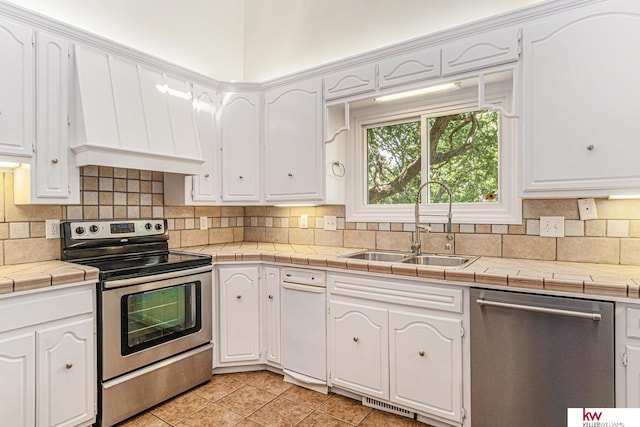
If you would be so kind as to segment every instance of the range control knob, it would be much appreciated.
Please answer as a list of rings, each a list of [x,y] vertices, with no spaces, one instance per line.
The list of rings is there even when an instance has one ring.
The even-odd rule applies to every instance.
[[[151,230],[152,228],[152,224],[150,223],[146,223],[145,225],[145,229],[147,230]]]
[[[99,229],[97,225],[92,225],[89,227],[89,231],[93,233],[96,233]]]
[[[163,229],[163,225],[159,223],[155,225],[155,229],[159,231]]]
[[[78,226],[80,227],[76,227],[75,232],[79,235],[81,235],[85,233],[85,231],[84,227]]]

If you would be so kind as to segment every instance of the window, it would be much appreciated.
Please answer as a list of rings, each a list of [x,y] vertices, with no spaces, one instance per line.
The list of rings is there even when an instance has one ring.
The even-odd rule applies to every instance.
[[[348,184],[347,220],[355,221],[413,222],[413,208],[419,186],[426,181],[437,181],[445,184],[452,192],[454,223],[487,223],[508,224],[521,222],[521,206],[517,191],[516,120],[506,118],[492,109],[478,109],[477,91],[470,90],[430,97],[421,101],[382,107],[369,104],[363,108],[352,108],[351,139],[349,161],[354,172]],[[424,222],[444,222],[449,200],[447,193],[440,185],[428,185],[421,195],[421,214]],[[486,102],[506,109],[511,93],[509,85],[495,85],[486,93]]]

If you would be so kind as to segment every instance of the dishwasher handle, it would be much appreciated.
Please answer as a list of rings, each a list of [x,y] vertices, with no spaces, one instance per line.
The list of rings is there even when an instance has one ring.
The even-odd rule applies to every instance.
[[[282,289],[288,289],[300,291],[313,293],[322,294],[326,293],[326,290],[324,286],[320,287],[320,286],[307,285],[303,284],[287,282],[282,282]]]
[[[580,312],[580,311],[565,310],[534,306],[517,304],[499,302],[495,301],[489,301],[482,299],[477,299],[477,304],[481,306],[496,307],[512,309],[560,316],[571,317],[599,321],[601,320],[601,314],[597,313]]]

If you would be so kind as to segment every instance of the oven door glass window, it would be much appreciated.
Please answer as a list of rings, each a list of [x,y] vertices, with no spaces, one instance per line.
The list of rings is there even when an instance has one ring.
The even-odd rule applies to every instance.
[[[201,282],[192,282],[123,296],[121,306],[122,319],[121,324],[122,356],[126,355],[197,332],[201,329]]]

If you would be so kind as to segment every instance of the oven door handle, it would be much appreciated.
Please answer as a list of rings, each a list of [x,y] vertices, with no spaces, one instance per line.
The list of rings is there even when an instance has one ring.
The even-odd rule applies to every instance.
[[[181,270],[157,274],[110,281],[104,281],[104,289],[111,289],[135,285],[152,281],[157,281],[195,274],[210,271],[212,271],[213,267],[210,265],[206,266]]]

